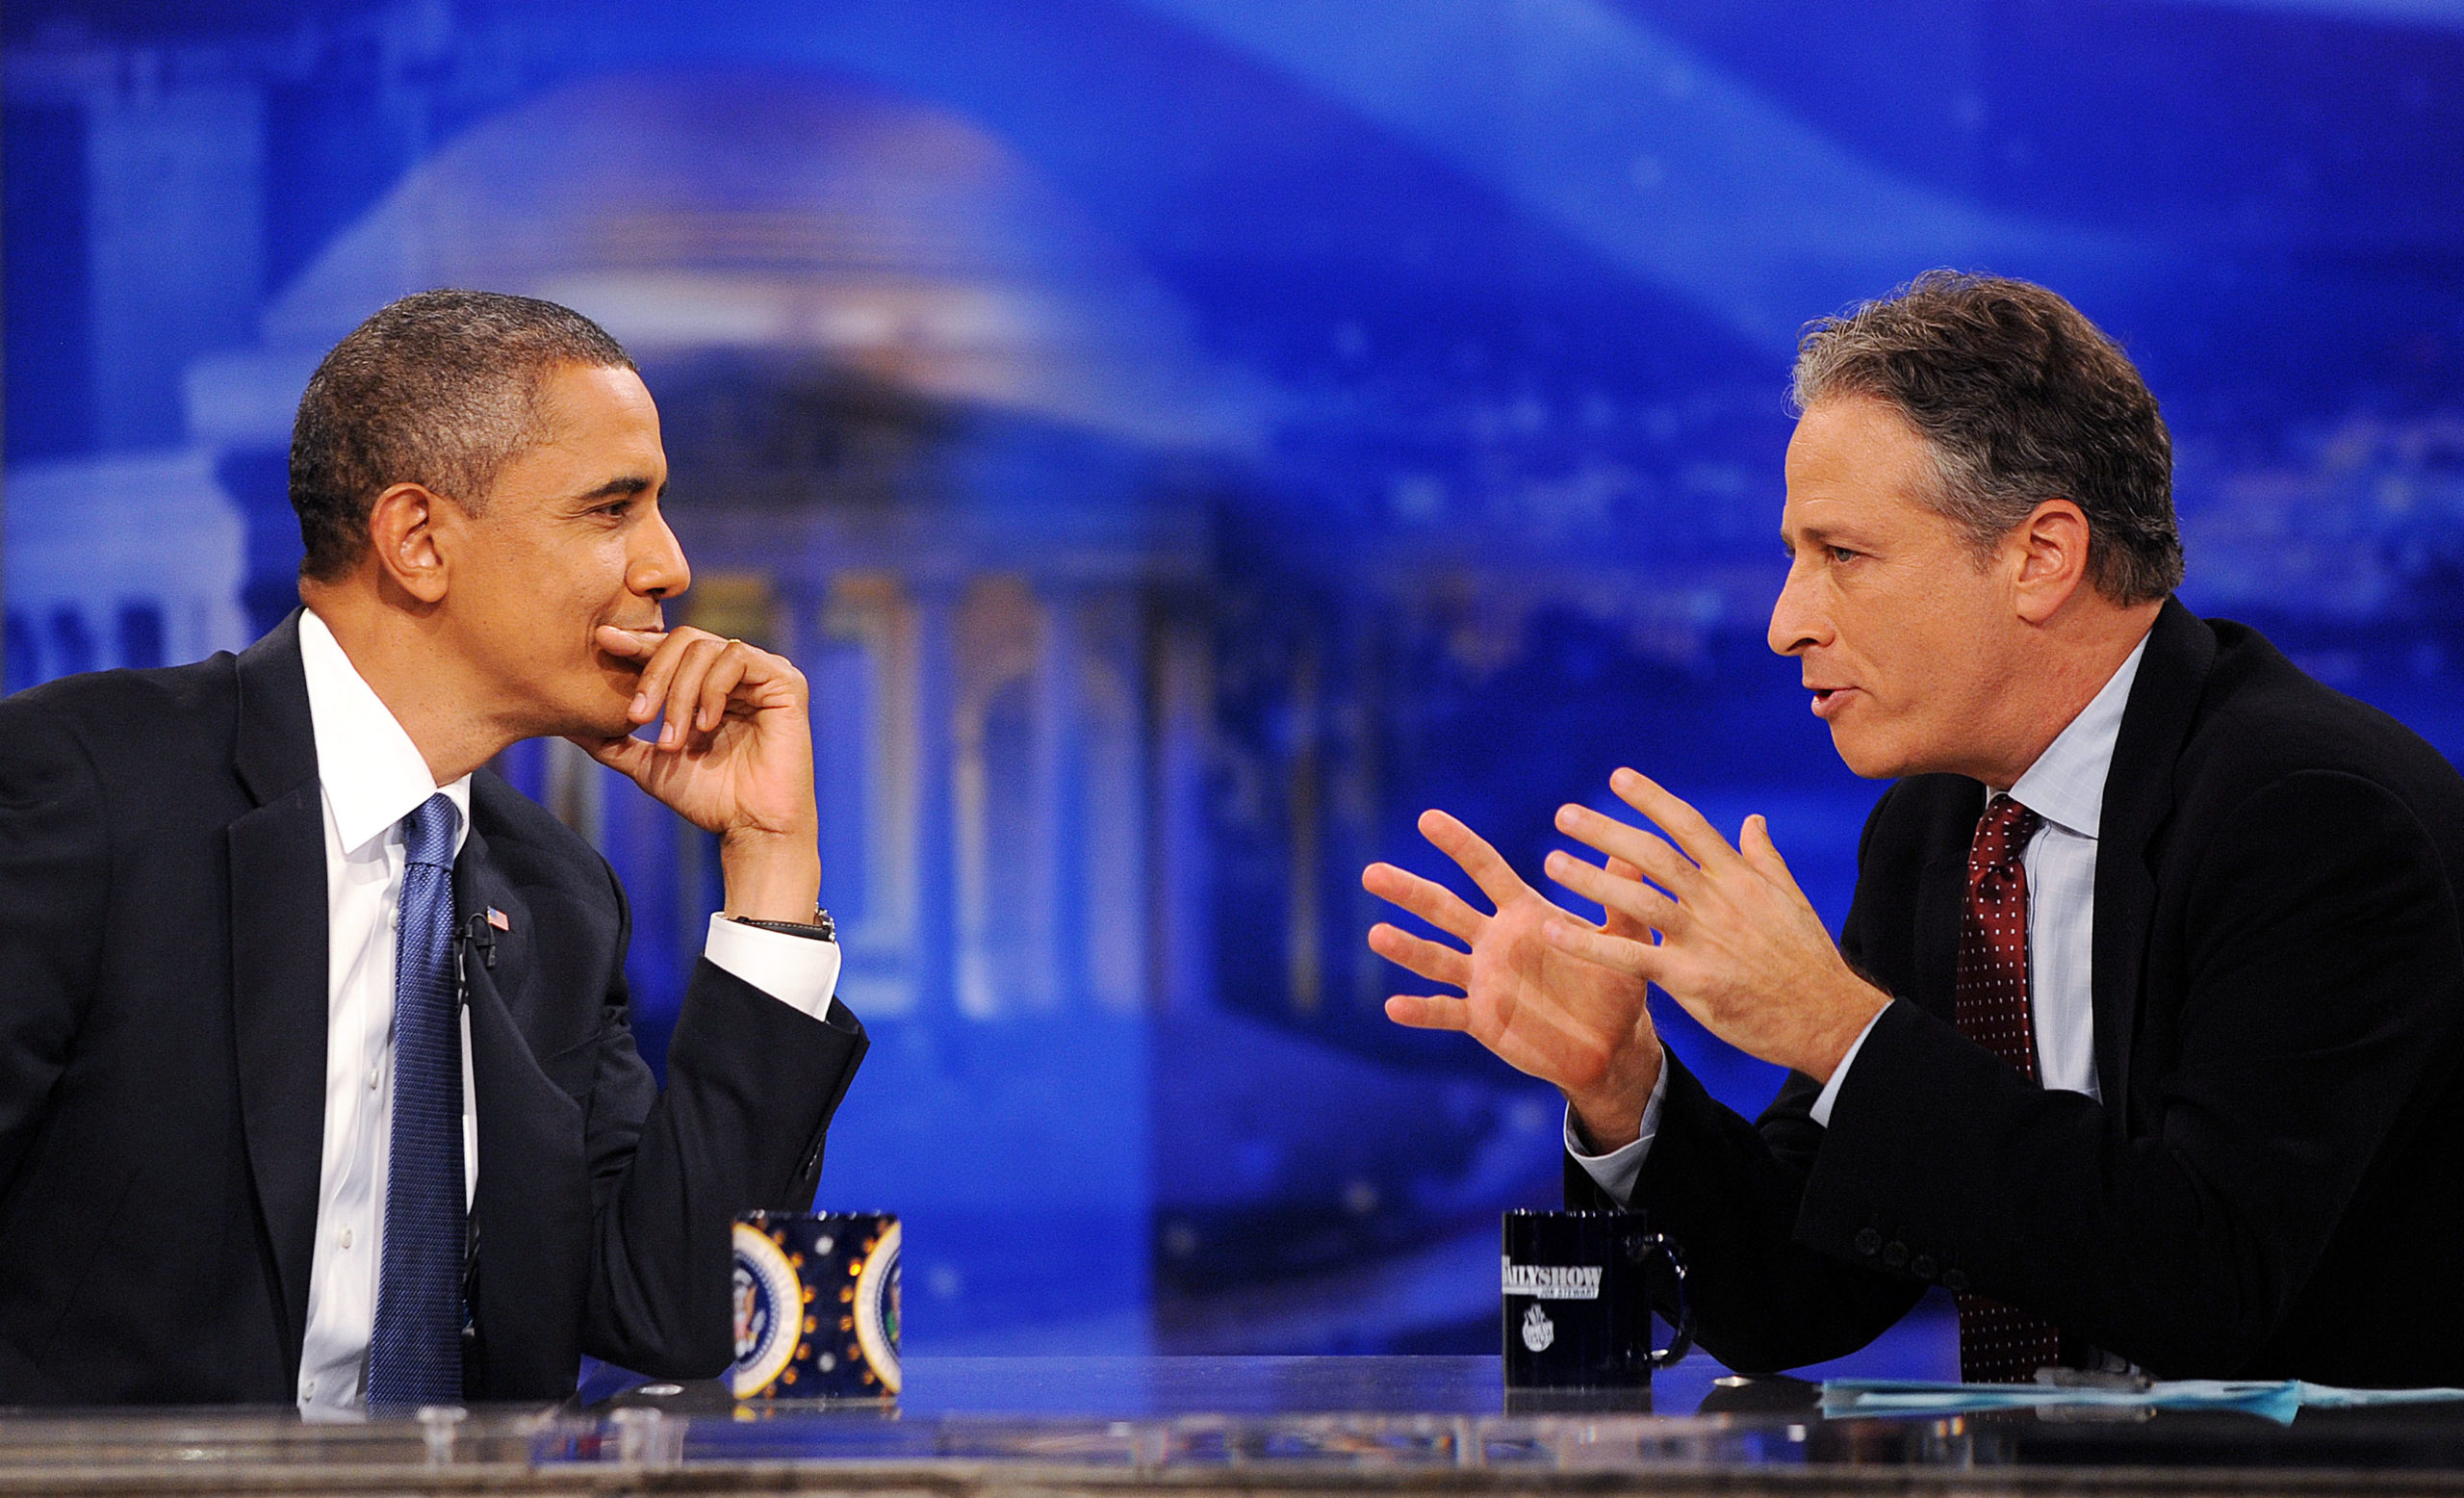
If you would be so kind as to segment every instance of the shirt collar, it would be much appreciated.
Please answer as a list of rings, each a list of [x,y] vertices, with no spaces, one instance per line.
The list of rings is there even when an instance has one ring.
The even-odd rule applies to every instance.
[[[2009,789],[2012,798],[2048,821],[2088,839],[2098,838],[2103,794],[2124,710],[2147,642],[2144,636],[2087,707],[2063,731]]]
[[[304,611],[298,633],[321,787],[346,857],[392,831],[409,814],[441,788],[452,801],[458,814],[455,845],[457,855],[469,829],[470,775],[439,788],[415,743],[353,665],[323,621],[314,611]]]

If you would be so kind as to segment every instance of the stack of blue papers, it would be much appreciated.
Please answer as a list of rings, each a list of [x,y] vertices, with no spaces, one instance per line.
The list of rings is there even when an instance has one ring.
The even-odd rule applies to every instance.
[[[1822,1411],[1827,1416],[1952,1413],[2042,1407],[2239,1411],[2290,1425],[2298,1409],[2464,1401],[2464,1388],[2355,1389],[2300,1382],[2160,1381],[2142,1388],[1958,1382],[1927,1381],[1844,1379],[1828,1381],[1822,1386]]]

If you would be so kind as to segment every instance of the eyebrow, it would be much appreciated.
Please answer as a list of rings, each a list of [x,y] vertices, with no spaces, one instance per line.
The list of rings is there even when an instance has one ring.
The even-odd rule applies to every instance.
[[[628,475],[611,478],[594,489],[574,497],[572,503],[582,505],[612,498],[638,496],[653,489],[651,480],[640,475]],[[658,491],[663,494],[666,486],[661,484]]]
[[[1793,549],[1800,535],[1806,543],[1818,547],[1839,544],[1853,547],[1870,544],[1867,539],[1851,528],[1844,531],[1835,527],[1808,526],[1794,535],[1784,529],[1779,536],[1784,546]]]

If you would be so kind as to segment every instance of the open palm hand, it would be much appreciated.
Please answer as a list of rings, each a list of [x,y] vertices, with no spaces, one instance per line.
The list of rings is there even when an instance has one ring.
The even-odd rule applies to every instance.
[[[1660,1046],[1645,1007],[1646,984],[1634,976],[1576,956],[1544,937],[1547,925],[1576,919],[1522,880],[1490,844],[1448,814],[1430,811],[1419,822],[1424,836],[1466,871],[1495,908],[1485,916],[1447,888],[1384,863],[1364,871],[1364,888],[1461,941],[1461,948],[1380,923],[1368,934],[1372,950],[1432,982],[1461,989],[1464,994],[1396,994],[1385,1005],[1389,1018],[1407,1026],[1466,1031],[1508,1064],[1563,1090],[1596,1143],[1609,1148],[1630,1137],[1660,1069]],[[1614,915],[1605,930],[1630,940],[1651,941],[1648,931]]]

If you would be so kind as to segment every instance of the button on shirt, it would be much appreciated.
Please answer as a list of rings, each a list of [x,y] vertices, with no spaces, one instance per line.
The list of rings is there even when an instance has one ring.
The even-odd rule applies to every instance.
[[[2039,1075],[2046,1088],[2101,1096],[2094,1066],[2092,990],[2093,894],[2102,798],[2124,710],[2145,647],[2143,638],[2101,689],[2008,790],[2012,798],[2042,818],[2021,856],[2029,890],[2029,953],[2031,1010],[2037,1037]],[[1564,1129],[1566,1148],[1604,1191],[1620,1203],[1629,1202],[1658,1122],[1667,1084],[1665,1067],[1644,1109],[1639,1139],[1607,1154],[1589,1154],[1569,1109]],[[1809,1110],[1814,1123],[1827,1126],[1839,1090],[1874,1022],[1869,1020]]]
[[[457,809],[457,857],[470,826],[471,777],[438,787],[415,743],[355,669],[323,622],[311,611],[300,619],[301,652],[321,785],[328,901],[329,996],[324,1117],[317,1227],[298,1393],[303,1414],[328,1416],[360,1408],[367,1352],[373,1325],[390,1143],[397,917],[405,859],[401,819],[441,789]],[[827,1013],[834,989],[840,952],[836,944],[713,917],[705,954],[715,966],[817,1018]],[[479,1169],[468,1014],[462,1020],[463,1124],[466,1191],[475,1192]]]

